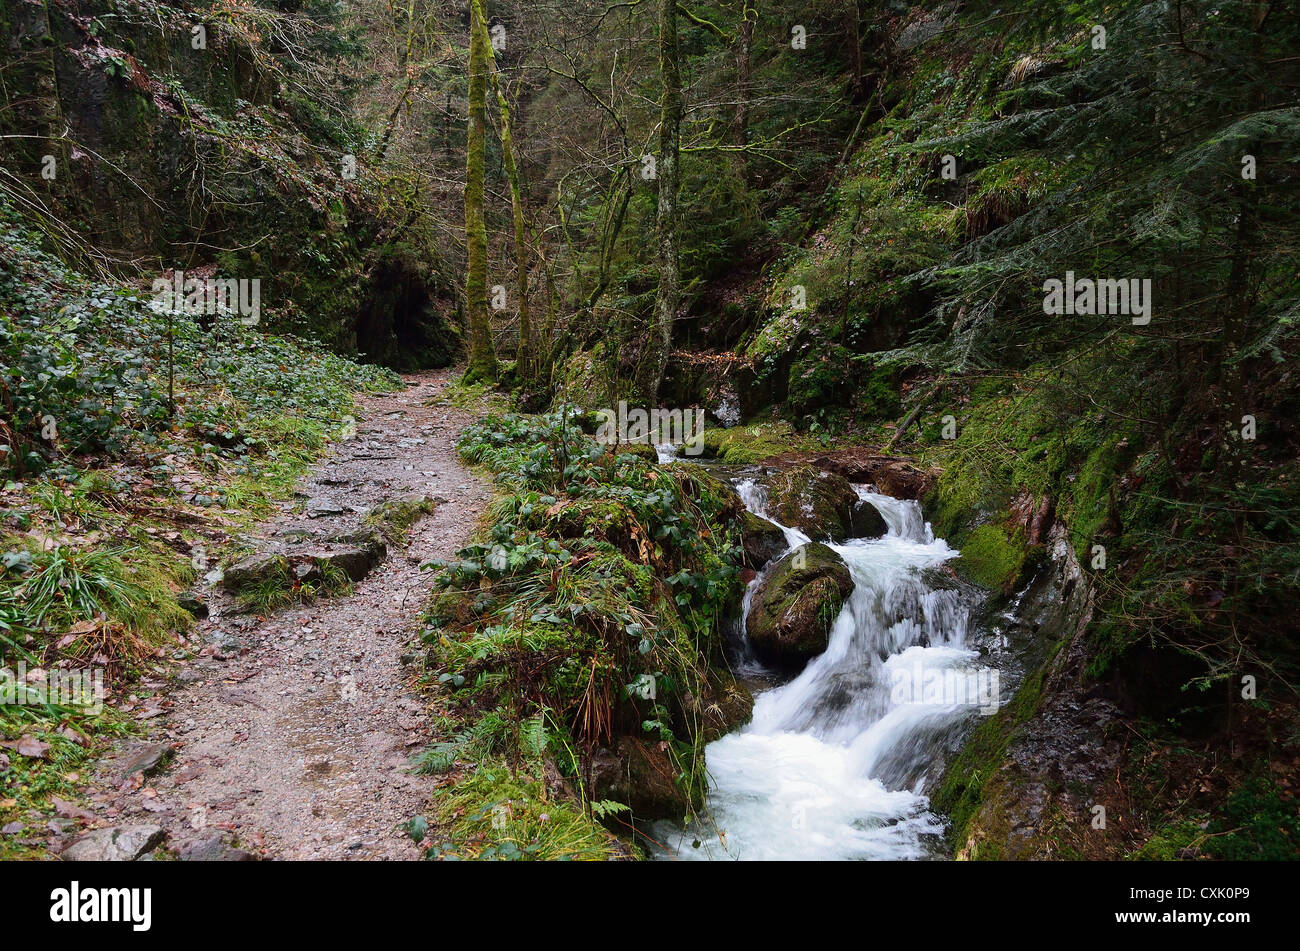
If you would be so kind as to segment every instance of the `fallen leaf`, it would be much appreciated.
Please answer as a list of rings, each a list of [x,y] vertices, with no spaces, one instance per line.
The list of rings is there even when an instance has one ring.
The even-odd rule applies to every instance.
[[[23,756],[31,758],[44,758],[49,748],[49,744],[40,741],[29,735],[24,735],[19,740],[16,747],[17,752]]]

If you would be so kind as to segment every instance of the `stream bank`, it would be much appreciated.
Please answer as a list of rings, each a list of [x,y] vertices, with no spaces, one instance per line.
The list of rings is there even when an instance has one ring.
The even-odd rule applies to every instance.
[[[933,534],[917,501],[879,494],[873,486],[855,485],[856,494],[883,517],[887,531],[834,543],[835,518],[813,519],[817,504],[770,503],[768,489],[799,478],[801,469],[704,465],[715,475],[729,478],[746,506],[748,535],[761,539],[764,524],[777,526],[784,537],[767,565],[749,580],[728,658],[756,699],[752,721],[706,748],[710,788],[704,819],[683,827],[659,822],[649,839],[667,846],[658,852],[680,858],[981,858],[979,842],[1012,835],[993,823],[1014,823],[1020,840],[1035,836],[1039,785],[1011,778],[1012,763],[1049,766],[1053,754],[1079,739],[1076,729],[1051,742],[1054,721],[1033,753],[1020,754],[1031,741],[1018,741],[1006,763],[1000,758],[1014,733],[1038,707],[1045,677],[1058,689],[1066,676],[1060,644],[1083,631],[1090,613],[1091,594],[1061,526],[1054,526],[1045,551],[1013,595],[987,591],[963,579],[979,572]],[[852,595],[827,602],[835,618],[819,653],[792,671],[762,653],[754,635],[754,605],[792,556],[816,549],[806,531],[779,523],[774,508],[803,521],[803,527],[824,539],[852,570]],[[867,471],[841,454],[815,460],[820,475],[802,474],[811,499],[833,495],[825,470]],[[921,473],[905,459],[889,458],[875,464],[878,473]],[[925,494],[895,479],[890,487],[901,494]],[[922,680],[936,686],[933,696],[921,697]],[[997,793],[1015,788],[1018,801]]]

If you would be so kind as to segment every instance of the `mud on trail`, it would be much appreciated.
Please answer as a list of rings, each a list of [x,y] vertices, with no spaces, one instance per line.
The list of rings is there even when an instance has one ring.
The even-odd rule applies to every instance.
[[[389,543],[387,553],[346,596],[325,597],[262,617],[241,612],[229,591],[209,590],[209,617],[199,622],[189,641],[195,652],[160,692],[145,741],[132,741],[103,763],[90,797],[95,816],[112,828],[161,826],[166,848],[184,858],[417,859],[417,849],[401,827],[412,817],[426,813],[433,780],[410,773],[409,757],[429,741],[424,704],[413,688],[416,620],[429,589],[430,575],[418,566],[429,559],[448,557],[465,544],[489,495],[488,486],[459,463],[454,440],[475,415],[436,401],[448,378],[442,371],[405,377],[410,387],[401,393],[361,397],[362,415],[355,436],[339,443],[301,485],[301,497],[256,531],[258,550],[284,551],[363,528],[366,514],[384,501],[421,492],[436,501],[436,509],[412,525],[407,545]],[[135,828],[141,842],[157,832]],[[109,837],[83,845],[93,851]]]

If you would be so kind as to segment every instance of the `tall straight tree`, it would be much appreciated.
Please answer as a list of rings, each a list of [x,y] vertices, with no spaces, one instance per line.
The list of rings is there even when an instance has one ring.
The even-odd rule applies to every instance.
[[[676,0],[659,0],[659,46],[662,86],[660,117],[659,157],[657,163],[658,196],[656,220],[659,279],[652,329],[646,351],[638,366],[636,389],[639,396],[648,401],[656,399],[671,347],[673,326],[680,302],[681,290],[678,237],[680,168],[680,128],[683,110],[678,41]]]
[[[487,44],[488,76],[496,97],[500,120],[500,135],[506,172],[511,195],[514,248],[516,266],[519,325],[519,338],[517,352],[517,372],[520,379],[530,380],[534,363],[531,319],[528,295],[528,269],[523,198],[518,159],[513,139],[510,107],[503,84],[497,70],[486,22],[481,21],[480,26]]]
[[[483,0],[471,0],[470,49],[468,84],[469,97],[465,197],[466,246],[467,251],[466,304],[469,339],[468,365],[465,376],[467,382],[496,379],[498,368],[491,335],[487,289],[487,242],[484,212],[484,186],[486,95],[490,50]]]

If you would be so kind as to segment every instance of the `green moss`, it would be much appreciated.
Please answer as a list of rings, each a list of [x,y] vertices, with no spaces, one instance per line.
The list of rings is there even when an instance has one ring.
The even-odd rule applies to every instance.
[[[1198,850],[1207,839],[1203,821],[1185,819],[1173,822],[1165,826],[1155,833],[1139,848],[1130,853],[1127,858],[1140,861],[1172,861],[1181,858],[1185,850]]]
[[[137,726],[128,719],[107,708],[97,715],[66,707],[44,707],[4,704],[0,708],[0,736],[9,741],[26,735],[49,745],[44,757],[28,757],[10,752],[9,764],[0,771],[0,824],[21,823],[22,831],[0,835],[0,861],[44,859],[48,856],[41,845],[22,844],[21,839],[32,839],[42,843],[49,834],[48,821],[61,821],[50,798],[55,797],[74,802],[79,798],[82,777],[88,777],[97,757],[106,752],[111,742],[137,732]],[[77,742],[66,732],[74,730],[88,740],[85,744]]]
[[[1220,814],[1210,824],[1204,849],[1215,858],[1232,861],[1266,861],[1295,860],[1300,853],[1300,804],[1294,794],[1279,787],[1275,779],[1265,774],[1253,776],[1228,798]]]
[[[579,802],[549,794],[545,783],[525,770],[509,769],[504,763],[487,761],[436,793],[433,803],[437,828],[426,858],[489,860],[607,860],[626,850]]]
[[[404,542],[412,526],[423,517],[433,514],[437,509],[439,503],[432,498],[422,494],[412,494],[383,502],[368,513],[364,523],[377,529],[386,541],[394,543]]]
[[[1044,664],[1023,682],[1010,702],[975,728],[962,750],[947,768],[942,783],[932,798],[932,805],[951,819],[951,840],[958,850],[965,845],[970,835],[972,821],[982,808],[997,792],[988,785],[1004,762],[1005,752],[1019,726],[1035,714],[1042,700],[1044,679],[1059,647],[1059,643]],[[993,860],[1000,858],[999,835],[982,838],[979,853],[969,857]]]
[[[1030,547],[1026,544],[1023,530],[1017,528],[1008,535],[1002,528],[995,525],[983,525],[972,530],[962,545],[960,557],[953,563],[955,568],[970,580],[992,590],[1009,593],[1023,573],[1030,560]]]
[[[790,424],[779,421],[728,428],[706,428],[703,433],[701,457],[714,458],[724,463],[737,465],[753,463],[786,453],[814,449],[816,444],[806,437],[798,435]]]

